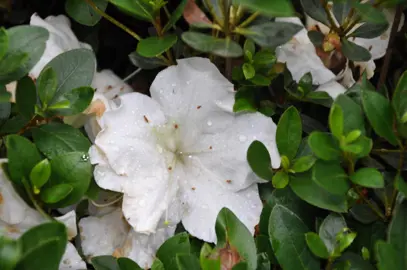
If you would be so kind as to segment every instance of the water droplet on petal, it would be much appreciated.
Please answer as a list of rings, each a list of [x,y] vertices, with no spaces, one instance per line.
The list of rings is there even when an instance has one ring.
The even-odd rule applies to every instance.
[[[211,121],[207,121],[207,125],[210,126],[212,126],[213,123]]]

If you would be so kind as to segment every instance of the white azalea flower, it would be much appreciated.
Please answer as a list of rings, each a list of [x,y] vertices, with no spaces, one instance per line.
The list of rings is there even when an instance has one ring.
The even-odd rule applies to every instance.
[[[175,226],[170,226],[158,229],[155,234],[148,235],[135,232],[129,225],[123,216],[121,209],[117,208],[112,211],[100,217],[89,217],[81,219],[79,226],[83,254],[90,259],[95,256],[110,255],[117,257],[127,257],[137,262],[141,267],[150,268],[154,259],[156,251],[163,243],[168,238],[174,234]]]
[[[224,207],[231,209],[253,234],[262,208],[256,183],[259,179],[252,172],[246,160],[246,154],[248,147],[253,140],[260,140],[267,146],[271,155],[273,167],[280,167],[280,159],[275,142],[276,126],[271,119],[259,113],[233,113],[234,93],[233,86],[208,59],[198,58],[178,60],[178,65],[170,67],[158,74],[150,89],[152,98],[138,93],[126,94],[120,97],[121,103],[119,107],[104,113],[99,122],[102,129],[90,151],[91,162],[97,165],[94,172],[95,180],[101,188],[124,193],[122,209],[124,216],[135,232],[148,234],[157,233],[162,228],[175,225],[181,221],[186,229],[193,235],[208,242],[217,242],[214,226],[218,212]]]
[[[45,218],[36,211],[28,206],[24,201],[16,192],[8,179],[2,169],[0,169],[0,233],[11,238],[19,238],[25,231],[42,223],[49,222]],[[86,269],[86,265],[77,252],[74,246],[69,241],[59,267],[60,270],[73,270]],[[63,223],[67,226],[68,234],[69,239],[70,239],[76,236],[76,215],[74,211],[72,211],[56,219]],[[5,159],[1,159],[0,165],[8,161]]]

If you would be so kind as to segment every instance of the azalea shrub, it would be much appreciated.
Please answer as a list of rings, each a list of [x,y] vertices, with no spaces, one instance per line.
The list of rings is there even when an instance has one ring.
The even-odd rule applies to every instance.
[[[0,270],[81,270],[85,269],[106,270],[262,270],[273,269],[296,270],[407,269],[407,192],[405,152],[407,145],[407,87],[404,0],[201,0],[79,0],[45,1],[5,1],[0,4],[0,95]]]

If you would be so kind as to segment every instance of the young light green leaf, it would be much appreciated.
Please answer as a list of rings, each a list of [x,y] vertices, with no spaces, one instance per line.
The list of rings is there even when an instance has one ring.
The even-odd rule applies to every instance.
[[[257,11],[270,16],[275,17],[284,17],[291,16],[294,14],[294,10],[290,1],[286,0],[275,1],[253,0],[233,0],[234,5],[235,4],[240,4],[254,11]]]
[[[221,264],[220,257],[211,258],[212,252],[213,254],[213,250],[211,247],[208,243],[204,243],[202,246],[200,253],[200,266],[202,269],[203,270],[220,270],[221,268]]]
[[[301,4],[305,12],[312,18],[328,26],[330,25],[328,18],[323,6],[322,2],[319,0],[301,0]]]
[[[299,158],[294,160],[293,165],[291,168],[292,171],[296,173],[299,173],[307,171],[313,166],[316,160],[317,159],[313,156],[309,155],[310,156],[303,156]]]
[[[146,57],[155,57],[160,55],[166,51],[170,50],[174,45],[177,41],[177,36],[175,35],[167,35],[169,36],[161,37],[151,37],[144,39],[140,40],[137,46],[137,51],[141,56]]]
[[[243,49],[245,53],[248,52],[253,56],[255,55],[255,50],[256,50],[254,42],[249,39],[246,39],[244,45]],[[251,60],[250,58],[249,60]]]
[[[319,235],[313,232],[309,232],[305,234],[305,237],[308,248],[312,251],[312,253],[318,257],[325,259],[327,259],[329,258],[329,254],[327,248],[322,240],[319,236]]]
[[[280,154],[287,156],[289,160],[293,160],[296,154],[302,139],[302,123],[301,118],[298,111],[295,107],[291,106],[284,112],[279,121],[277,126],[276,137],[277,146]]]
[[[164,265],[159,259],[155,259],[151,267],[151,270],[165,270]]]
[[[337,249],[338,249],[340,253],[341,253],[350,246],[356,237],[357,235],[358,234],[354,232],[350,232],[348,228],[344,229],[336,236],[336,238],[338,245]]]
[[[345,141],[347,144],[352,143],[357,140],[361,136],[362,132],[359,130],[354,130],[350,132],[346,135],[345,140]]]
[[[242,67],[243,73],[246,79],[251,79],[255,76],[256,72],[252,64],[248,63],[244,63]]]
[[[49,204],[54,204],[64,199],[73,191],[73,187],[71,185],[67,184],[60,184],[44,189],[40,194],[41,200],[46,203]]]
[[[330,110],[329,119],[329,126],[332,133],[339,141],[341,139],[343,135],[344,123],[344,118],[342,110],[340,106],[335,104],[334,103]]]
[[[84,152],[88,152],[91,144],[87,138],[78,130],[69,125],[58,123],[49,123],[32,129],[33,140],[38,148],[47,158],[52,159],[60,155],[68,153],[77,151]]]
[[[361,168],[349,177],[352,182],[361,186],[372,188],[383,188],[384,186],[384,180],[383,176],[377,169],[373,168]]]
[[[16,183],[21,183],[23,177],[27,178],[30,174],[32,169],[37,163],[41,161],[40,155],[37,149],[34,144],[24,137],[17,135],[10,135],[5,138],[5,143],[7,150],[8,165],[8,169],[10,174],[11,180]]]
[[[101,15],[92,7],[85,1],[81,0],[67,0],[65,3],[65,10],[69,16],[79,23],[88,26],[93,26],[97,24],[101,19]],[[101,11],[103,12],[107,9],[108,2],[107,0],[92,0],[93,4]]]
[[[309,137],[308,139],[308,143],[314,154],[319,158],[328,161],[339,160],[341,156],[341,153],[339,149],[339,145],[338,144],[330,134],[321,132],[312,132]]]
[[[48,181],[51,174],[51,167],[49,162],[48,159],[43,159],[43,160],[36,164],[32,170],[31,171],[30,175],[30,179],[32,186],[39,189],[40,188]]]
[[[370,261],[370,252],[368,248],[364,247],[362,247],[361,251],[362,257],[363,259],[368,261],[369,259]]]
[[[28,120],[30,120],[34,115],[35,109],[35,105],[37,101],[37,97],[35,84],[34,83],[30,77],[26,76],[21,79],[17,82],[16,95],[16,101],[18,109],[21,115],[22,115]]]
[[[255,270],[257,266],[257,261],[256,248],[254,240],[249,230],[245,226],[230,210],[226,208],[222,208],[217,217],[215,228],[217,239],[217,248],[231,247],[238,251],[240,257],[248,264],[247,270]]]
[[[303,28],[303,27],[293,23],[285,22],[264,22],[266,23],[256,24],[244,29],[239,29],[239,33],[251,39],[260,46],[266,48],[275,49],[276,47],[286,43],[297,33]]]
[[[319,269],[319,262],[312,254],[307,247],[307,246],[304,234],[308,232],[308,228],[298,216],[287,208],[281,205],[276,205],[271,212],[269,222],[269,234],[272,247],[279,263],[283,269]]]
[[[247,159],[250,166],[253,171],[259,177],[269,181],[272,179],[273,175],[271,167],[271,159],[269,153],[267,149],[262,142],[258,141],[253,141],[255,142],[252,142],[248,149],[247,154]]]
[[[338,162],[327,162],[322,160],[318,160],[315,164],[312,171],[312,178],[314,182],[324,189],[333,194],[342,195],[346,195],[347,191],[349,190],[350,186],[348,182],[348,177],[346,173]]]
[[[288,185],[289,181],[289,176],[286,172],[282,171],[279,171],[273,176],[272,180],[272,184],[274,188],[280,189],[284,188]]]
[[[15,240],[6,238],[5,236],[0,236],[0,269],[5,270],[13,270],[18,262],[22,254],[21,246],[19,242]]]
[[[48,68],[43,69],[39,76],[37,80],[37,89],[38,95],[40,99],[42,102],[43,106],[46,106],[52,99],[54,95],[57,88],[57,76],[55,72],[51,67],[46,67]]]
[[[212,53],[219,56],[226,57],[239,57],[243,55],[243,50],[239,44],[234,41],[230,39],[223,39],[200,33],[194,32],[189,31],[182,34],[182,40],[194,49],[199,51],[208,53]]]
[[[345,38],[342,38],[341,41],[343,54],[350,60],[355,61],[365,62],[370,60],[372,56],[371,57],[371,53],[368,50],[361,46],[356,44],[356,43],[350,41]]]

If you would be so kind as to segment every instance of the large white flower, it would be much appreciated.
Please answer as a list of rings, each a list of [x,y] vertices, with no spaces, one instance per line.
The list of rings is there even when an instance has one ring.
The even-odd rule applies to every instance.
[[[271,119],[259,113],[233,113],[234,93],[233,86],[208,59],[198,58],[178,60],[178,65],[170,67],[158,74],[150,89],[152,98],[138,93],[125,94],[120,97],[121,105],[117,108],[104,113],[99,123],[102,129],[90,151],[91,162],[96,165],[94,174],[97,184],[104,189],[124,193],[122,208],[124,216],[135,232],[149,234],[167,226],[172,226],[181,221],[186,229],[193,235],[208,242],[216,242],[214,226],[218,212],[224,207],[231,209],[252,233],[259,219],[262,207],[256,183],[259,179],[253,174],[246,160],[246,152],[252,140],[260,140],[267,146],[272,157],[272,166],[280,167],[280,160],[275,141],[276,126]]]
[[[26,231],[31,228],[47,221],[45,218],[36,211],[28,206],[24,201],[16,192],[8,179],[2,169],[0,169],[0,233],[11,238],[18,238]],[[86,269],[86,265],[79,255],[74,246],[69,241],[59,267],[60,270],[73,270]],[[69,240],[77,235],[76,223],[76,215],[74,211],[72,211],[56,219],[63,223],[67,226]],[[8,161],[4,159],[1,159],[0,165]]]

